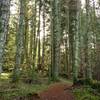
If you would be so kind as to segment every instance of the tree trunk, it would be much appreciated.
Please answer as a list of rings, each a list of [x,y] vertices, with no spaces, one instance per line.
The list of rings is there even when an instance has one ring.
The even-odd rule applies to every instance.
[[[10,0],[0,0],[0,74],[3,70],[2,71],[3,61],[3,57],[5,45],[7,36],[8,28],[9,21],[10,11]]]
[[[18,31],[16,35],[16,47],[17,45],[16,50],[16,61],[14,69],[13,81],[15,82],[18,81],[20,73],[20,69],[22,64],[21,59],[22,61],[23,50],[24,46],[23,43],[24,35],[25,21],[24,15],[25,11],[24,13],[25,5],[24,3],[26,3],[22,0],[20,0],[20,10],[19,23]]]
[[[90,58],[90,54],[89,51],[90,53],[89,48],[89,39],[90,25],[90,14],[89,10],[90,6],[90,1],[88,0],[86,0],[86,25],[87,27],[85,37],[84,36],[85,42],[85,64],[86,74],[85,72],[86,78],[86,82],[89,82],[92,78],[92,72],[90,64],[90,60],[89,62]]]
[[[79,60],[79,53],[78,55],[79,51],[79,40],[78,25],[78,20],[79,10],[78,12],[79,8],[79,1],[77,0],[70,0],[69,3],[69,44],[70,42],[69,46],[70,52],[70,56],[71,64],[73,72],[73,82],[76,83],[78,79],[78,74]]]
[[[52,47],[52,52],[51,50],[52,54],[52,58],[51,61],[52,59],[51,63],[52,61],[51,70],[51,76],[52,80],[56,80],[58,77],[59,73],[59,69],[60,65],[59,67],[60,63],[59,64],[60,60],[60,37],[61,33],[59,32],[61,32],[60,27],[61,29],[60,24],[61,26],[60,19],[60,14],[59,16],[60,12],[60,0],[53,0],[52,3],[52,20],[51,18],[52,22],[51,24],[52,28],[52,31],[51,29],[52,33],[52,38],[51,36],[52,40],[52,43],[51,41]]]
[[[42,16],[43,20],[43,37],[42,50],[42,70],[44,70],[44,63],[45,51],[45,0],[43,2],[43,12]]]

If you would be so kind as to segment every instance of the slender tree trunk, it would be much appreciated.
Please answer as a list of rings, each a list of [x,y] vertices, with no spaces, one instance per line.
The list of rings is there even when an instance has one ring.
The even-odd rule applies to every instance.
[[[33,27],[33,38],[34,36],[33,41],[33,45],[34,43],[33,50],[33,69],[34,69],[36,64],[35,61],[36,63],[36,58],[37,46],[37,40],[36,27],[37,19],[36,21],[37,8],[37,4],[36,0],[34,0],[34,7],[31,9],[33,9],[32,12],[34,14],[33,19],[34,22]]]
[[[10,11],[10,0],[0,0],[0,74],[3,70],[2,71],[3,61],[3,57],[5,45],[7,36],[8,28],[9,21]]]
[[[25,7],[24,9],[25,5],[23,4],[26,3],[22,0],[20,0],[20,10],[19,23],[18,31],[16,35],[16,47],[17,45],[16,50],[16,61],[14,69],[13,81],[15,82],[18,81],[20,73],[20,69],[22,64],[21,59],[22,59],[23,49],[24,48],[23,44],[24,34],[25,23],[24,20],[25,22],[24,14],[25,12],[24,11]]]
[[[40,31],[40,26],[41,22],[40,24],[41,20],[40,22],[41,12],[41,0],[39,0],[39,13],[38,18],[39,16],[38,23],[38,28],[37,32],[38,44],[38,66],[40,66],[41,62],[40,63],[41,52],[41,48],[40,37],[40,33],[41,29]]]
[[[42,13],[43,21],[43,38],[42,51],[42,71],[44,68],[44,63],[45,51],[45,0],[43,0],[43,15]]]
[[[38,40],[36,32],[36,30],[37,26],[36,28],[37,22],[37,18],[36,20],[37,14],[37,1],[35,0],[33,0],[32,11],[32,16],[30,20],[31,26],[30,24],[31,29],[30,34],[30,42],[29,55],[29,63],[31,68],[30,73],[30,77],[32,81],[33,81],[36,76],[35,73],[36,57],[37,55],[37,51],[38,43],[37,45]]]
[[[99,82],[100,80],[100,15],[99,15],[96,22],[97,23],[96,30],[96,65],[94,71],[95,69],[95,77]],[[100,12],[100,0],[98,0],[99,6],[98,8]],[[99,12],[98,11],[98,13],[99,13]]]
[[[89,10],[90,6],[90,1],[88,0],[86,0],[86,23],[87,27],[85,37],[84,36],[85,40],[85,62],[86,76],[86,81],[90,81],[92,78],[92,69],[91,71],[90,60],[89,62],[90,58],[90,54],[89,51],[90,53],[89,48],[89,38],[90,24],[90,14]]]
[[[66,58],[65,63],[65,72],[68,77],[70,76],[70,72],[69,61],[69,46],[68,48],[69,40],[69,35],[68,37],[69,31],[69,12],[68,5],[68,1],[67,1],[66,14],[66,22],[65,31],[66,35],[65,44],[65,60]]]
[[[30,59],[29,58],[29,40],[30,42],[29,33],[29,26],[28,13],[28,3],[30,3],[26,0],[24,0],[25,7],[24,11],[25,11],[24,15],[25,19],[25,23],[24,28],[25,26],[24,35],[24,58],[25,62],[29,68]]]
[[[79,53],[78,55],[79,49],[79,40],[78,25],[78,14],[79,16],[78,12],[79,14],[78,8],[79,10],[79,1],[77,0],[70,0],[69,3],[69,41],[70,45],[69,43],[70,49],[70,56],[71,64],[73,71],[73,82],[76,83],[78,79],[78,74],[79,60]]]
[[[60,59],[60,37],[61,33],[59,32],[61,32],[60,27],[61,29],[60,24],[61,26],[60,19],[60,14],[59,16],[60,12],[60,0],[53,0],[52,3],[52,20],[51,18],[52,22],[51,24],[52,28],[52,31],[51,29],[52,33],[52,37],[50,38],[53,38],[52,41],[51,45],[52,43],[52,57],[51,61],[52,59],[51,63],[52,61],[51,70],[51,76],[52,80],[56,80],[58,77],[59,73],[59,69],[60,65],[59,67],[60,63],[59,65]]]

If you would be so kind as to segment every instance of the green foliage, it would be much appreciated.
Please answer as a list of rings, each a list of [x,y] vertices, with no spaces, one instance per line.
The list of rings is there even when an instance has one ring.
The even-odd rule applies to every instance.
[[[12,71],[13,68],[15,63],[15,56],[16,48],[15,43],[16,29],[17,22],[16,17],[13,18],[12,16],[10,20],[11,22],[9,28],[9,30],[6,44],[5,49],[4,59],[3,70],[6,71]]]
[[[92,85],[91,86],[92,88],[98,90],[96,91],[100,93],[100,81],[94,81]]]
[[[27,96],[28,94],[32,94],[37,93],[44,90],[48,88],[48,85],[44,84],[36,84],[38,85],[34,84],[36,85],[32,84],[28,84],[21,82],[21,81],[16,84],[12,84],[7,82],[8,81],[4,81],[6,82],[1,84],[0,82],[0,99],[5,100],[11,100],[15,99],[19,97]]]
[[[9,78],[10,76],[11,78],[11,73],[1,73],[0,76],[0,80],[8,80]]]
[[[94,95],[92,91],[93,91],[93,89],[89,87],[82,87],[84,88],[74,89],[73,91],[75,95],[76,99],[77,100],[100,100],[99,96]]]
[[[12,75],[12,82],[16,83],[17,82],[18,82],[21,75],[20,71],[16,70],[15,69]]]
[[[31,83],[35,83],[33,82],[39,80],[39,76],[37,74],[34,69],[29,69],[29,71],[28,69],[26,73],[26,70],[23,74],[22,72],[24,79],[25,77],[26,82]]]

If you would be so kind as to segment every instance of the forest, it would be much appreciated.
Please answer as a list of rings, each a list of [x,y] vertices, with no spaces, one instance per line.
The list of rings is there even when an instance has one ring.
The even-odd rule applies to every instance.
[[[0,100],[100,100],[100,0],[0,0]]]

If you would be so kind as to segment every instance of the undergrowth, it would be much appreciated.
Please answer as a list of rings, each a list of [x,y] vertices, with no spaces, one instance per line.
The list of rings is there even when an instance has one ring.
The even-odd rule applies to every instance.
[[[76,98],[76,100],[100,100],[100,97],[98,91],[96,94],[96,90],[91,88],[92,87],[87,86],[86,87],[76,88],[73,90],[73,92]]]
[[[11,83],[11,79],[9,77],[12,75],[8,73],[8,74],[3,73],[0,77],[0,100],[15,100],[15,98],[20,97],[27,96],[29,94],[34,94],[47,89],[48,88],[50,84],[54,84],[54,82],[51,82],[49,85],[47,81],[49,80],[47,79],[42,79],[41,82],[39,82],[36,84],[35,85],[33,81],[32,84],[28,84],[26,81],[20,80],[19,82],[15,83]],[[76,98],[76,100],[100,100],[100,83],[94,81],[92,85],[93,86],[85,86],[77,87],[73,89],[73,92]],[[60,82],[68,84],[72,84],[72,81],[64,79],[65,78],[60,78],[59,81]],[[26,77],[25,78],[26,80]]]
[[[25,96],[29,94],[32,94],[37,93],[44,90],[48,88],[48,84],[27,84],[22,82],[18,82],[20,83],[12,84],[10,83],[2,85],[2,87],[0,87],[0,100],[13,100],[13,98],[20,97],[21,96]]]

